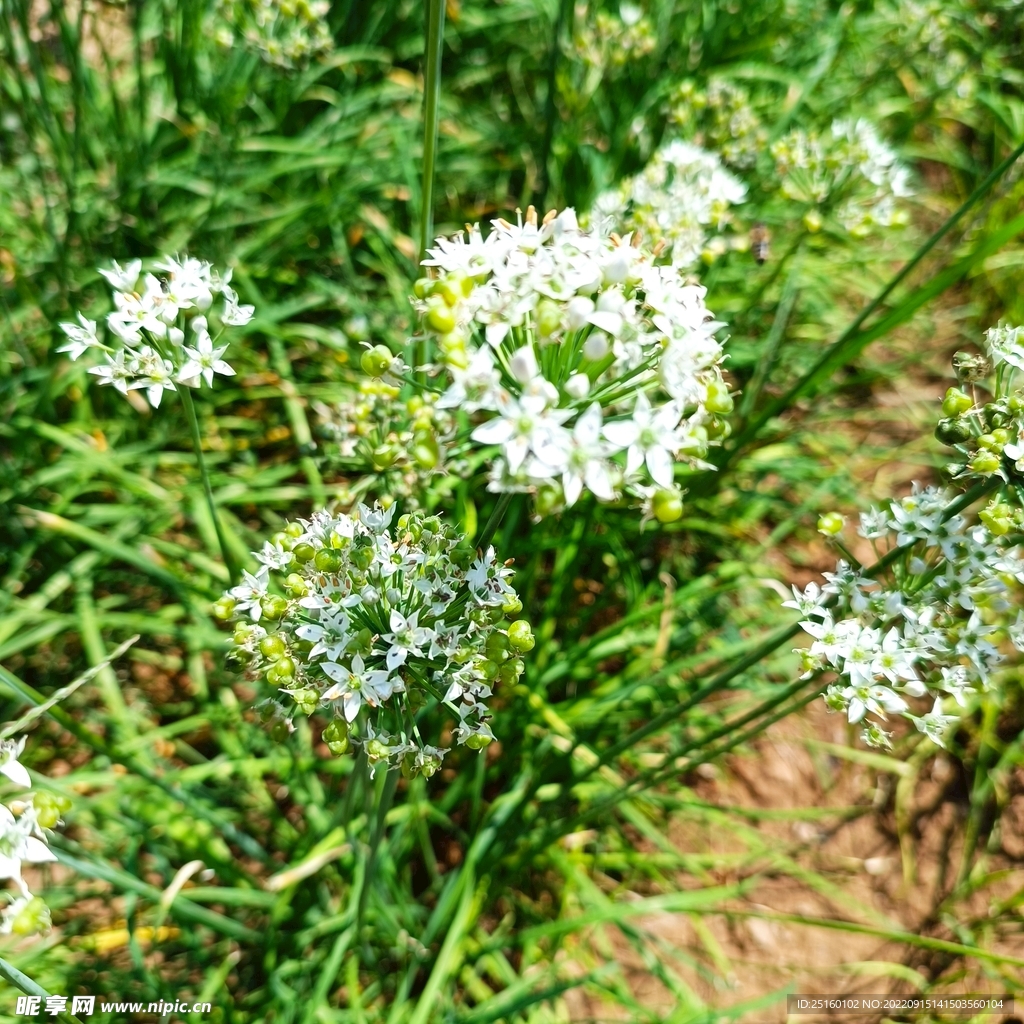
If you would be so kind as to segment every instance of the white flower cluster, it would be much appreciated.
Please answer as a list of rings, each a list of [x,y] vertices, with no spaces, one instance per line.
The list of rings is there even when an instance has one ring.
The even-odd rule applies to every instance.
[[[329,0],[222,0],[217,11],[227,24],[217,32],[218,41],[225,46],[232,45],[236,34],[269,64],[289,69],[303,67],[312,59],[332,49],[334,42],[326,18],[330,10]]]
[[[215,609],[221,617],[240,616],[233,640],[253,671],[290,696],[306,715],[322,708],[334,715],[323,736],[334,753],[344,753],[354,739],[362,743],[370,762],[401,763],[405,772],[434,774],[447,750],[424,742],[416,714],[426,706],[443,704],[456,716],[455,741],[479,750],[492,740],[486,703],[495,681],[512,686],[524,668],[519,656],[535,643],[527,621],[504,622],[523,608],[510,584],[511,570],[495,560],[493,548],[475,556],[439,518],[416,512],[399,517],[393,534],[390,528],[396,510],[358,506],[358,516],[322,512],[290,524],[256,555],[264,567],[227,593]],[[272,578],[287,597],[272,593]]]
[[[899,160],[895,152],[879,136],[874,126],[864,119],[835,120],[828,131],[822,134],[794,130],[773,144],[771,150],[781,182],[781,190],[786,197],[807,204],[836,203],[836,214],[841,224],[855,236],[865,236],[876,228],[887,228],[906,224],[906,214],[897,201],[912,195],[909,171]]]
[[[14,880],[19,892],[0,914],[0,934],[29,934],[49,929],[49,912],[42,900],[32,894],[22,875],[22,865],[56,861],[55,857],[48,847],[43,827],[56,824],[60,811],[50,802],[39,799],[26,802],[18,801],[13,806],[17,814],[8,806],[0,805],[0,878]],[[0,773],[17,786],[28,789],[31,785],[29,774],[19,760],[25,745],[25,737],[16,740],[10,739],[0,740]]]
[[[103,353],[104,363],[89,370],[103,384],[112,385],[124,395],[130,390],[144,390],[151,405],[158,408],[165,390],[176,390],[178,386],[200,387],[203,380],[211,387],[214,374],[233,375],[235,370],[223,359],[228,344],[216,345],[225,326],[244,326],[253,318],[254,306],[239,304],[237,295],[230,286],[231,272],[222,277],[208,263],[188,257],[165,258],[154,267],[165,274],[163,280],[148,272],[140,285],[141,260],[132,260],[123,268],[115,262],[112,269],[99,271],[113,288],[115,309],[105,319],[111,344],[99,340],[96,322],[78,314],[78,323],[59,324],[70,341],[58,350],[76,360],[91,349]],[[207,314],[217,293],[222,295],[225,303],[219,315],[220,329],[214,339]]]
[[[599,195],[593,205],[592,218],[602,231],[613,230],[640,231],[655,243],[663,240],[669,244],[673,265],[687,268],[698,260],[709,245],[709,229],[720,230],[728,220],[730,207],[745,202],[747,187],[723,165],[719,156],[688,142],[675,140],[660,148],[640,174]]]
[[[657,491],[673,492],[676,463],[703,466],[709,442],[728,428],[720,418],[732,409],[732,399],[719,371],[723,349],[714,336],[719,327],[704,304],[705,288],[683,282],[676,267],[655,264],[652,255],[626,239],[580,230],[573,210],[548,214],[540,224],[531,206],[524,224],[497,220],[487,238],[476,227],[450,241],[440,238],[423,263],[440,271],[441,277],[416,283],[426,329],[437,337],[441,367],[450,382],[436,406],[460,411],[472,419],[471,440],[501,451],[492,464],[492,490],[534,492],[539,515],[576,502],[585,488],[602,501],[615,501],[623,490],[650,502]]]
[[[903,716],[939,745],[959,715],[945,713],[943,703],[949,697],[962,709],[969,694],[991,687],[994,671],[1004,658],[998,646],[1006,636],[1018,650],[1024,650],[1024,615],[1018,612],[1024,580],[1024,561],[1019,550],[1000,539],[1009,532],[988,527],[993,515],[982,512],[982,524],[970,525],[964,515],[948,516],[946,510],[954,496],[937,488],[915,489],[911,495],[861,516],[860,536],[906,548],[894,562],[888,580],[868,579],[842,560],[823,586],[812,584],[783,604],[808,617],[800,625],[814,639],[809,649],[802,652],[808,674],[826,671],[837,676],[824,695],[829,708],[847,712],[850,722],[865,722],[864,739],[873,746],[889,745],[889,734],[867,715],[884,721],[888,715]],[[915,715],[912,701],[931,700],[931,709]]]

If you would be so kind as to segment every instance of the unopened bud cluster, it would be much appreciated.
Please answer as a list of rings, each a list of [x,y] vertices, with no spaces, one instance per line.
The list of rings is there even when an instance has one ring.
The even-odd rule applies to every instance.
[[[577,22],[572,41],[577,56],[587,65],[612,74],[634,61],[653,53],[657,45],[657,38],[653,24],[637,5],[625,3],[620,5],[618,15],[597,9],[592,18],[587,16],[586,5],[576,5]]]
[[[703,90],[692,80],[685,81],[676,88],[670,98],[669,120],[678,130],[682,137],[705,149],[718,153],[725,164],[744,169],[753,167],[759,154],[767,144],[768,135],[744,88],[729,80],[711,77]]]
[[[221,45],[230,46],[238,39],[272,65],[290,69],[303,67],[312,59],[331,50],[335,44],[326,20],[330,9],[329,0],[221,0],[216,12],[224,24],[216,31],[216,38]]]
[[[112,385],[124,395],[131,390],[143,390],[153,408],[159,407],[165,391],[186,387],[212,386],[214,374],[233,375],[235,371],[223,358],[228,344],[217,345],[226,327],[247,325],[254,313],[254,306],[239,304],[237,295],[230,286],[231,272],[221,276],[208,263],[187,257],[162,259],[153,268],[164,273],[162,278],[149,272],[142,278],[142,262],[133,259],[124,268],[115,263],[111,269],[99,271],[112,287],[115,309],[106,317],[107,341],[99,339],[96,322],[78,314],[78,323],[59,324],[70,341],[57,351],[67,352],[74,361],[90,350],[102,353],[103,363],[89,370],[103,385]],[[217,293],[224,299],[218,312],[211,307]]]
[[[684,282],[675,266],[658,264],[636,235],[632,239],[581,230],[572,210],[549,214],[540,223],[532,207],[518,225],[499,219],[485,238],[477,226],[451,240],[439,239],[424,263],[438,275],[416,283],[416,302],[426,332],[436,343],[437,367],[449,383],[435,406],[452,411],[471,441],[492,451],[491,490],[532,492],[538,516],[573,505],[585,489],[605,503],[629,496],[669,511],[677,502],[676,466],[706,468],[707,447],[726,434],[733,400],[720,371],[722,348],[714,336],[719,327],[704,304],[705,288]]]
[[[449,410],[437,408],[437,394],[425,391],[402,398],[400,388],[387,378],[395,369],[396,358],[383,346],[376,346],[363,353],[360,367],[366,375],[352,399],[332,407],[320,406],[321,431],[328,443],[328,454],[343,472],[361,471],[370,475],[374,494],[400,500],[405,508],[414,508],[423,500],[433,478],[443,474],[467,475],[460,459],[451,459],[450,445],[455,433],[454,420]]]
[[[289,699],[293,708],[309,716],[320,710],[332,716],[322,738],[336,755],[359,743],[372,763],[400,764],[406,773],[434,774],[447,750],[427,743],[419,732],[424,709],[444,705],[455,718],[454,739],[474,750],[493,740],[486,703],[496,685],[514,686],[524,668],[521,657],[535,645],[528,622],[515,618],[522,606],[509,581],[512,570],[496,561],[493,549],[476,554],[438,517],[412,511],[395,519],[395,510],[360,505],[355,516],[322,512],[289,524],[256,554],[264,567],[220,599],[214,611],[222,618],[237,618],[234,635],[235,652],[252,674]],[[276,693],[265,712],[282,736],[288,729]]]
[[[1017,372],[1024,368],[1024,329],[1002,326],[986,332],[987,356],[963,352],[956,353],[953,362],[959,386],[949,388],[942,401],[942,416],[935,429],[936,438],[954,450],[958,460],[947,467],[954,479],[998,477],[1007,482],[1024,476],[1024,390],[1013,386]],[[979,398],[979,383],[985,381],[994,372],[995,381],[986,400]]]

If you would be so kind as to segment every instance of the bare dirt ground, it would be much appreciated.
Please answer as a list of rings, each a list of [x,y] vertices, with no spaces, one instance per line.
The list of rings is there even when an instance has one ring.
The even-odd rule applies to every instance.
[[[668,837],[681,852],[720,855],[722,866],[712,870],[712,885],[754,878],[754,887],[746,899],[729,904],[730,913],[702,917],[711,939],[682,914],[664,914],[642,920],[638,925],[719,976],[675,965],[695,993],[710,1005],[725,1008],[777,993],[911,993],[942,975],[949,993],[1003,992],[997,974],[947,953],[920,948],[876,934],[853,934],[812,922],[852,921],[871,930],[957,940],[957,925],[978,936],[991,907],[1021,888],[1024,851],[1024,773],[1019,769],[1009,782],[1010,795],[984,866],[991,881],[969,897],[947,902],[959,874],[969,804],[961,767],[941,754],[891,772],[835,755],[850,743],[845,721],[816,703],[803,714],[776,724],[746,753],[697,783],[693,793],[708,804],[732,810],[739,827],[711,827],[680,816],[673,824]],[[668,1011],[676,1002],[620,936],[611,940],[637,1000],[646,1007]],[[1007,956],[1024,958],[1024,929],[1000,927],[986,935],[985,947]],[[624,1019],[599,1000],[578,992],[568,1001],[572,1020]],[[785,998],[743,1013],[742,1020],[767,1024],[788,1020]],[[794,1015],[794,1023],[833,1019],[827,1014]],[[889,1014],[842,1018],[846,1021],[880,1020]],[[1008,1013],[986,1018],[994,1022],[1014,1018]]]

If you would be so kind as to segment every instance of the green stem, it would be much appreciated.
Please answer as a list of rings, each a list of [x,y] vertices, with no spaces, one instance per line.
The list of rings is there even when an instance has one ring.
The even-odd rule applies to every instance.
[[[398,768],[388,768],[378,796],[376,812],[366,862],[366,869],[358,907],[356,922],[356,933],[358,934],[362,920],[376,864],[379,847],[385,831],[386,817],[391,808],[396,790],[399,773]]]
[[[0,977],[25,994],[39,998],[44,1005],[50,994],[30,978],[5,960],[0,957]],[[56,1015],[56,1019],[71,1024],[81,1024],[80,1018],[64,1010]]]
[[[486,523],[476,546],[486,554],[486,550],[505,514],[513,496],[513,492],[507,491],[501,493],[489,518]]]
[[[445,0],[427,0],[427,21],[425,47],[425,83],[422,185],[421,194],[419,262],[425,258],[427,247],[433,239],[433,196],[438,132],[445,8]],[[424,335],[419,364],[427,365],[431,358],[429,337]]]
[[[238,582],[238,568],[227,542],[216,506],[203,451],[199,424],[191,394],[187,386],[182,385],[178,389],[189,425],[194,449],[200,470],[205,494],[224,562],[232,585]]]
[[[423,157],[423,178],[421,195],[420,254],[421,260],[433,238],[433,192],[439,116],[439,103],[441,83],[441,64],[445,10],[445,0],[427,0],[427,25],[425,49],[425,91]]]

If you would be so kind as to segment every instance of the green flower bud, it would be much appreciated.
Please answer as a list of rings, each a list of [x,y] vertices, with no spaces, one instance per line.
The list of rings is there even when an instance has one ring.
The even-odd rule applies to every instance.
[[[461,282],[457,279],[447,278],[437,280],[432,290],[432,294],[440,297],[448,307],[454,308],[464,296],[463,295]]]
[[[529,622],[523,618],[512,623],[508,630],[508,637],[511,648],[520,653],[527,653],[535,647],[535,639]]]
[[[287,721],[280,719],[275,719],[270,726],[269,730],[269,734],[272,740],[277,743],[283,742],[287,739],[291,732],[290,725]]]
[[[364,373],[373,378],[380,378],[387,372],[392,364],[393,358],[391,351],[385,346],[379,344],[364,351],[360,358],[360,366]]]
[[[290,522],[285,526],[284,531],[288,536],[294,539],[300,537],[304,533],[304,529],[300,523],[294,522]]]
[[[484,648],[487,658],[498,663],[502,663],[509,658],[509,639],[507,635],[499,632],[488,634]]]
[[[288,603],[284,598],[277,595],[267,595],[261,599],[261,608],[263,616],[270,620],[278,620],[285,614],[288,608]]]
[[[968,421],[962,418],[944,418],[938,422],[934,432],[935,437],[942,443],[950,446],[966,442],[972,435]]]
[[[319,694],[314,688],[303,688],[298,690],[292,691],[291,695],[302,712],[308,716],[315,712],[319,702]]]
[[[977,442],[979,447],[995,453],[1001,452],[1003,445],[1001,445],[996,437],[993,433],[986,433],[978,437]]]
[[[942,410],[945,417],[955,417],[967,412],[972,408],[973,402],[971,398],[957,387],[950,387],[946,392],[942,404]]]
[[[535,322],[538,333],[543,338],[548,338],[561,328],[562,313],[560,307],[553,301],[549,299],[541,299],[538,303],[535,313]]]
[[[290,573],[285,580],[285,586],[294,597],[301,597],[306,595],[308,591],[308,587],[303,577],[297,573]]]
[[[370,543],[356,545],[351,552],[351,561],[359,570],[366,571],[373,562],[375,555],[375,550]]]
[[[713,380],[707,384],[707,397],[704,403],[709,412],[719,415],[726,415],[733,411],[734,405],[733,399],[724,381]]]
[[[316,555],[316,551],[313,546],[307,543],[301,543],[294,546],[292,551],[292,555],[295,560],[301,564],[305,564],[312,560]]]
[[[212,608],[212,613],[217,619],[224,620],[231,618],[234,613],[236,603],[234,599],[225,595],[213,603]]]
[[[994,453],[989,451],[981,450],[975,454],[969,463],[969,468],[972,472],[987,476],[996,472],[1000,467],[1000,457]]]
[[[344,755],[350,749],[349,726],[343,719],[333,719],[324,729],[322,737],[332,754],[339,756]]]
[[[366,743],[366,751],[368,759],[372,762],[386,759],[389,754],[389,749],[387,745],[378,739],[372,739]]]
[[[328,548],[324,548],[316,551],[314,559],[314,565],[319,572],[330,574],[338,572],[341,566],[341,557],[338,552]]]
[[[285,656],[276,661],[274,668],[279,678],[286,681],[290,680],[294,677],[296,670],[296,663],[291,657]]]
[[[432,298],[426,314],[426,319],[430,328],[440,334],[447,334],[454,330],[457,322],[454,314],[442,298],[436,300]]]
[[[287,647],[283,638],[277,635],[269,634],[260,640],[259,644],[259,648],[262,654],[269,659],[275,661],[284,656],[287,652]]]
[[[805,214],[803,218],[803,223],[806,229],[810,233],[816,233],[820,231],[823,225],[823,220],[820,212],[816,209],[810,209]]]
[[[484,734],[478,733],[473,733],[465,740],[465,745],[472,750],[481,750],[488,746],[492,741],[490,737]]]
[[[401,452],[399,446],[385,443],[374,448],[371,453],[371,461],[375,470],[379,472],[388,469],[395,464]]]
[[[427,431],[417,431],[415,435],[412,450],[412,456],[418,467],[424,470],[431,470],[437,467],[441,456],[439,444],[435,436]]]
[[[825,536],[836,536],[841,533],[845,525],[845,517],[839,513],[833,511],[820,516],[817,523],[817,531]]]
[[[730,436],[732,431],[731,424],[725,419],[719,416],[714,416],[707,420],[704,424],[708,437],[712,439],[724,439]]]
[[[40,897],[33,896],[21,909],[12,922],[11,929],[13,934],[21,936],[27,936],[49,931],[51,924],[50,910]]]
[[[522,611],[523,605],[521,599],[516,595],[510,595],[501,607],[501,611],[508,616],[515,615]]]
[[[1009,504],[993,502],[979,513],[979,517],[994,535],[1003,536],[1009,533],[1014,527],[1014,509]]]
[[[42,828],[54,828],[60,820],[63,814],[71,808],[72,804],[70,800],[63,796],[47,792],[33,794],[32,803],[37,813],[37,821]]]
[[[683,502],[682,495],[677,489],[659,489],[652,497],[652,510],[656,519],[662,523],[668,523],[676,521],[681,517],[683,510]]]
[[[475,667],[480,676],[488,683],[493,681],[497,676],[501,666],[497,662],[487,659],[485,659],[478,662]]]

